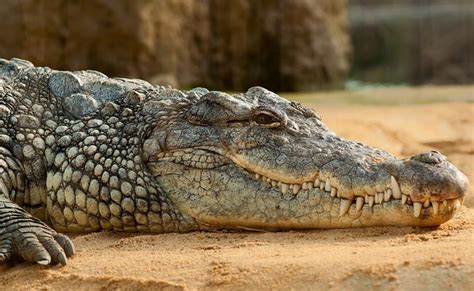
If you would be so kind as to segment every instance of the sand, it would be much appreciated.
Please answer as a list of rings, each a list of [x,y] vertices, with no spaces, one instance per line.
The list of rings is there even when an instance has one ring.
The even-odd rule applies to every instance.
[[[48,267],[18,263],[0,267],[0,289],[76,289],[89,290],[108,289],[141,290],[170,289],[217,289],[221,290],[276,289],[327,289],[384,290],[457,289],[474,290],[474,201],[472,193],[465,201],[465,205],[455,218],[438,228],[385,227],[380,228],[300,231],[273,233],[232,233],[228,232],[151,235],[138,235],[107,233],[95,233],[72,237],[78,251],[65,267]],[[428,104],[374,105],[324,102],[320,105],[309,104],[319,111],[327,125],[340,135],[384,149],[401,156],[408,156],[418,152],[435,148],[444,153],[474,182],[474,103],[470,102],[443,102],[438,101]],[[472,88],[468,86],[464,93],[473,96]]]

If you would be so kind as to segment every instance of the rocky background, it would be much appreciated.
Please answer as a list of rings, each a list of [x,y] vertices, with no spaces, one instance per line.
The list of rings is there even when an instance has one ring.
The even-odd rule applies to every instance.
[[[222,0],[26,0],[0,0],[0,58],[18,57],[27,59],[38,65],[70,70],[95,69],[112,76],[142,78],[156,84],[166,84],[186,89],[197,85],[216,89],[240,91],[257,84],[276,91],[296,91],[335,88],[342,88],[347,78],[370,83],[410,84],[461,84],[474,82],[474,2],[469,0]]]
[[[0,7],[0,25],[2,29],[0,47],[0,57],[6,58],[17,57],[28,59],[36,65],[43,65],[58,69],[78,70],[87,68],[99,70],[111,76],[123,76],[146,79],[152,82],[182,87],[205,86],[213,89],[242,90],[258,84],[277,91],[300,90],[334,87],[342,84],[349,69],[350,44],[347,30],[345,0],[234,0],[230,1],[212,0],[158,0],[152,1],[114,0],[81,0],[77,1],[59,0],[2,0]]]

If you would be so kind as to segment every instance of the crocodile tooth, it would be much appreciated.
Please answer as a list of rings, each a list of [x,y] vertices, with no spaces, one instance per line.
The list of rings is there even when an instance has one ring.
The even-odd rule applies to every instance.
[[[282,186],[282,182],[278,181],[277,184],[278,187],[281,187]]]
[[[408,196],[403,194],[401,198],[402,198],[401,201],[401,205],[403,205],[407,202]]]
[[[289,186],[288,184],[284,183],[282,183],[281,186],[281,191],[284,195],[285,194],[288,192]]]
[[[329,180],[328,178],[325,184],[324,190],[327,192],[330,192],[331,190],[330,178]]]
[[[424,201],[423,206],[424,208],[428,208],[430,204],[430,199],[429,201],[428,199]]]
[[[274,180],[272,180],[271,183],[273,187],[277,186],[277,182]]]
[[[267,182],[271,183],[272,179],[268,178],[267,179],[266,178]]]
[[[459,199],[454,199],[453,202],[453,210],[456,211],[460,209],[461,205],[461,203]]]
[[[384,201],[386,202],[390,201],[390,199],[392,195],[392,190],[390,189],[386,189],[386,191],[384,193]]]
[[[413,203],[414,211],[414,215],[415,217],[419,217],[421,212],[422,204],[419,202],[415,202]]]
[[[374,204],[374,200],[375,200],[374,196],[369,196],[368,199],[368,203],[371,208]]]
[[[357,197],[356,200],[356,211],[361,211],[364,204],[364,198],[360,197]]]
[[[366,194],[364,198],[364,201],[367,205],[368,201],[368,195]]]
[[[378,197],[379,203],[379,204],[383,203],[384,199],[384,193],[378,193],[379,199]]]
[[[293,192],[295,195],[298,194],[299,191],[301,187],[301,185],[297,184],[293,184]]]
[[[261,175],[256,173],[255,176],[255,177],[257,180],[261,178]]]
[[[307,190],[308,188],[308,183],[306,182],[304,182],[301,187],[303,190]]]
[[[337,194],[337,189],[334,187],[331,188],[331,192],[330,196],[334,198]]]
[[[448,204],[446,199],[445,201],[444,199],[443,204],[446,208],[447,207],[447,203]]]
[[[313,189],[313,182],[307,182],[308,188],[309,190]]]
[[[316,178],[314,182],[314,187],[318,187],[320,183],[320,182],[319,178]]]
[[[400,199],[402,194],[400,188],[398,181],[392,176],[391,177],[391,185],[393,197],[397,199]]]
[[[433,213],[436,215],[438,212],[439,206],[439,202],[433,201],[432,201]]]
[[[352,200],[342,199],[341,198],[340,211],[340,217],[344,216],[348,211],[351,205]]]
[[[324,190],[325,186],[325,182],[323,181],[321,181],[319,185],[320,190]]]

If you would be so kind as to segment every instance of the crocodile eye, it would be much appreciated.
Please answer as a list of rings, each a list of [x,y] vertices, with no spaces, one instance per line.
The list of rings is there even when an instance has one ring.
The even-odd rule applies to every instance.
[[[265,125],[269,124],[280,121],[278,120],[272,116],[266,113],[260,113],[255,116],[254,120],[256,123]]]
[[[269,127],[273,128],[274,127],[278,127],[282,125],[282,118],[276,113],[271,111],[265,110],[257,110],[254,114],[252,120],[259,125],[265,127]]]

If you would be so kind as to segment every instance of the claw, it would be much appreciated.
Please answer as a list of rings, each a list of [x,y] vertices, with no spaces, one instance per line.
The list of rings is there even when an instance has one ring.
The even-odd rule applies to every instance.
[[[50,260],[49,260],[45,258],[37,261],[36,262],[37,264],[42,265],[48,265],[50,262]]]
[[[33,263],[37,263],[43,265],[48,265],[51,261],[51,256],[45,248],[40,242],[34,233],[28,232],[30,233],[21,233],[13,235],[13,245],[15,245],[18,253],[25,261]]]
[[[47,250],[51,257],[51,264],[55,264],[54,265],[58,264],[65,265],[67,264],[67,260],[65,252],[60,244],[56,241],[54,237],[42,237],[41,236],[40,241],[45,248]]]
[[[66,236],[58,233],[58,234],[55,235],[54,238],[59,244],[63,249],[67,257],[68,257],[72,256],[75,252],[75,248],[74,245],[70,239]]]
[[[60,264],[64,266],[67,265],[67,258],[65,254],[62,253],[58,254],[58,255],[56,259]]]

